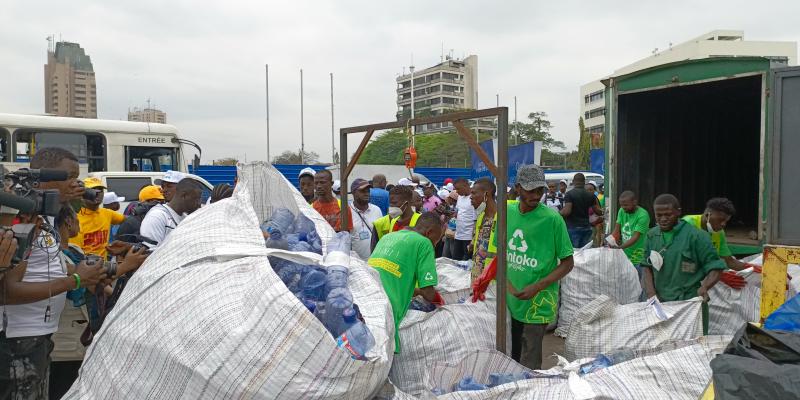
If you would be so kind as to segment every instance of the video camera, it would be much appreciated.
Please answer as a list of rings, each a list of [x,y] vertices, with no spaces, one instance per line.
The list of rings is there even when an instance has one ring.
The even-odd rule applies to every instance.
[[[78,184],[83,188],[84,188],[84,192],[82,198],[85,200],[92,201],[96,201],[103,191],[91,188],[86,188],[84,182],[78,180]]]
[[[30,169],[24,168],[4,175],[4,184],[11,192],[0,191],[0,205],[14,209],[23,214],[40,215],[55,217],[59,214],[61,207],[58,190],[45,190],[39,189],[40,182],[57,181],[65,181],[68,177],[66,171],[49,169]],[[33,240],[35,224],[25,224],[0,227],[6,230],[11,230],[17,240],[17,251],[11,263],[15,264],[22,260]]]

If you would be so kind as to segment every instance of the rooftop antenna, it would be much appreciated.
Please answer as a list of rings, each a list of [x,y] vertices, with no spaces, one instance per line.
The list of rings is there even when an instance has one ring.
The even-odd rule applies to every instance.
[[[444,45],[442,41],[441,45],[440,62],[444,62]]]
[[[652,52],[653,55],[656,55],[658,52],[658,48],[655,48]]]

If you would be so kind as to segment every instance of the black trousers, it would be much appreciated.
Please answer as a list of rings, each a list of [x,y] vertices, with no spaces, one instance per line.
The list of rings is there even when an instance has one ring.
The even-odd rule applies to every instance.
[[[518,321],[512,318],[511,334],[512,338],[512,359],[531,369],[540,369],[542,364],[542,346],[547,324],[530,324]]]
[[[451,243],[451,258],[455,260],[466,260],[470,259],[471,255],[467,250],[468,246],[471,242],[470,240],[461,240],[453,239]]]

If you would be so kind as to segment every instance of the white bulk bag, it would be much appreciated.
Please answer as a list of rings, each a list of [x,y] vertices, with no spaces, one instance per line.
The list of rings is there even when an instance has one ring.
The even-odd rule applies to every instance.
[[[323,219],[306,205],[297,191],[270,165],[258,164],[244,167],[233,197],[202,208],[185,219],[134,275],[88,351],[78,378],[65,399],[218,399],[241,398],[284,399],[369,399],[379,391],[387,377],[393,348],[391,308],[374,272],[354,257],[349,266],[352,277],[349,287],[376,341],[367,361],[353,360],[341,349],[323,326],[285,286],[271,268],[267,256],[294,257],[308,263],[321,261],[321,256],[310,253],[294,254],[266,249],[259,225],[277,207],[294,206],[294,212],[302,212],[313,220],[325,246],[334,232]],[[257,201],[258,216],[250,202]]]

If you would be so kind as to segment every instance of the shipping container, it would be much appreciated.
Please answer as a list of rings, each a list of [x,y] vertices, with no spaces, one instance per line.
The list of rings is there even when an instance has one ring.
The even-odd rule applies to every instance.
[[[705,202],[712,197],[727,197],[734,202],[737,212],[726,228],[728,239],[737,254],[756,253],[764,243],[800,245],[800,209],[796,204],[800,198],[800,86],[800,67],[786,67],[786,58],[740,57],[713,57],[667,64],[604,80],[606,91],[607,122],[605,128],[607,201],[613,225],[617,210],[617,197],[623,190],[632,190],[638,195],[640,205],[652,213],[652,200],[661,193],[673,193],[681,202],[683,214],[701,214],[704,210]]]

